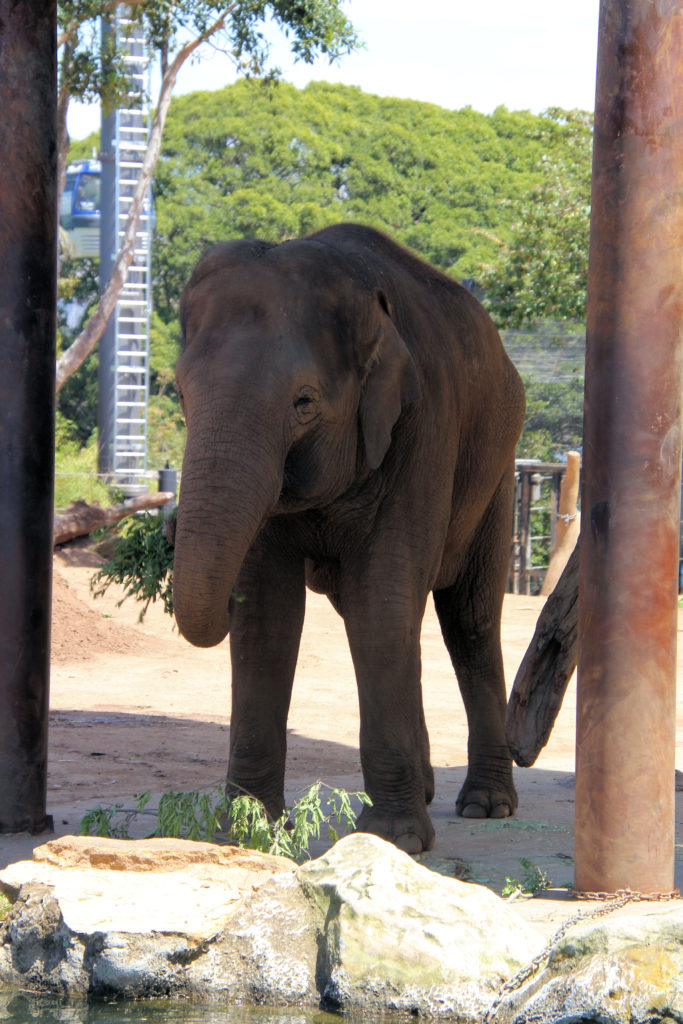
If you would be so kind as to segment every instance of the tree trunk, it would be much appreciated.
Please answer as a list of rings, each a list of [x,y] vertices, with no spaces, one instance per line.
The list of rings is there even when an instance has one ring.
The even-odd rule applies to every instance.
[[[579,546],[578,541],[554,590],[545,603],[538,620],[534,636],[517,673],[508,703],[506,725],[507,740],[515,762],[522,767],[533,765],[541,749],[547,742],[578,659],[578,556]]]
[[[129,503],[103,508],[96,503],[90,505],[82,500],[72,502],[62,514],[54,514],[53,547],[89,534],[100,526],[111,525],[136,512],[158,507],[174,499],[175,495],[171,492],[159,492],[157,493],[140,495]]]

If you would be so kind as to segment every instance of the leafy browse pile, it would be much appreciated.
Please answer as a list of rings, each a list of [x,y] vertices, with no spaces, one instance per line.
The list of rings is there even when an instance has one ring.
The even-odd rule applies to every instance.
[[[95,597],[102,596],[111,584],[123,585],[124,595],[116,606],[121,605],[126,598],[130,597],[144,603],[138,619],[141,623],[150,604],[160,599],[167,614],[173,615],[172,574],[174,550],[167,536],[167,517],[145,513],[127,519],[123,525],[113,532],[115,539],[114,554],[91,578],[91,589]],[[106,535],[112,537],[111,529]]]
[[[289,858],[299,862],[307,859],[310,840],[320,838],[321,827],[325,825],[333,844],[340,837],[335,825],[345,829],[355,827],[356,816],[351,803],[353,797],[363,804],[371,804],[370,798],[362,791],[350,793],[343,789],[332,788],[319,781],[314,784],[275,821],[270,821],[261,802],[246,794],[231,797],[221,786],[214,793],[186,792],[168,792],[161,797],[156,811],[147,809],[151,793],[146,792],[137,797],[135,809],[125,809],[121,803],[106,807],[99,806],[88,811],[81,821],[81,834],[130,839],[129,826],[140,814],[154,814],[158,820],[156,829],[148,837],[176,837],[213,842],[222,833],[218,841]],[[330,791],[324,800],[321,794],[322,790]]]

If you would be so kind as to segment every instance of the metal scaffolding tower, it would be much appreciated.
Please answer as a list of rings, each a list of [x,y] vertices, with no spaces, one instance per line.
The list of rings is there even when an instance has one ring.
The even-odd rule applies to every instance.
[[[149,375],[149,319],[151,306],[150,277],[152,218],[151,200],[148,195],[137,235],[134,259],[128,271],[127,279],[100,343],[99,400],[99,470],[128,495],[144,490],[147,452],[147,414]],[[109,279],[122,237],[147,146],[150,116],[149,101],[149,60],[141,26],[131,19],[126,7],[117,9],[112,23],[103,27],[103,39],[108,32],[114,35],[117,51],[121,52],[128,72],[129,88],[124,104],[102,120],[102,209],[100,251],[100,280],[103,288]]]

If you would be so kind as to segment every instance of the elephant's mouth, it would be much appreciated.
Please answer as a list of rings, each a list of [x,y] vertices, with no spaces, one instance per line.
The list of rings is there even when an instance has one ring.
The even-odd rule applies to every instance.
[[[316,488],[314,469],[309,460],[295,448],[288,454],[285,462],[282,485],[277,505],[275,512],[285,512],[302,511],[319,503],[319,488]]]
[[[305,511],[317,505],[316,499],[312,496],[308,498],[296,493],[289,489],[283,487],[273,514],[286,514]]]

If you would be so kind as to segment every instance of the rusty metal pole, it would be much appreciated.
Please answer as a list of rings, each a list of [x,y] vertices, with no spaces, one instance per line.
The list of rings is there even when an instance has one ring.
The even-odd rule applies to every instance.
[[[683,265],[683,0],[601,0],[596,100],[588,299],[579,614],[580,647],[578,692],[575,849],[575,886],[581,890],[662,892],[673,889],[674,839],[675,680],[681,433]]]
[[[56,213],[56,0],[0,0],[0,268],[0,350],[3,368],[0,377],[0,832],[41,831],[46,827],[46,783],[54,454],[56,282],[57,232]]]

